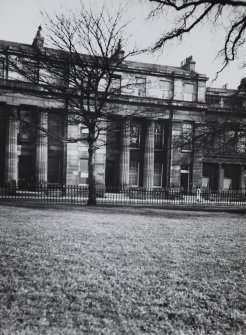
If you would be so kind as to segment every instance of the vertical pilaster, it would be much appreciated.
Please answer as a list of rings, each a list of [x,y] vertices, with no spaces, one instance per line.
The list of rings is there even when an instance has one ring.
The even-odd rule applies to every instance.
[[[119,173],[120,173],[119,177],[119,181],[120,187],[125,187],[129,186],[129,175],[130,155],[130,128],[129,121],[125,121],[122,127],[121,139],[120,152]]]
[[[38,118],[39,116],[38,125],[39,127],[37,131],[37,136],[36,157],[36,184],[39,184],[46,183],[48,179],[48,137],[46,133],[44,132],[48,130],[48,116],[47,112],[40,112]],[[42,130],[40,129],[44,129],[44,131]]]
[[[224,187],[224,166],[222,164],[218,164],[218,189],[219,191],[223,191]]]
[[[246,186],[245,183],[245,168],[246,167],[242,166],[239,168],[241,169],[240,172],[240,184],[239,186],[241,190],[245,190]]]
[[[14,182],[18,183],[18,157],[17,138],[19,130],[19,122],[17,119],[17,107],[10,107],[10,113],[8,119],[8,125],[6,143],[5,169],[5,182],[16,181]]]
[[[144,157],[143,176],[143,187],[148,188],[146,189],[151,189],[153,188],[154,178],[154,125],[154,121],[148,121],[147,125],[145,141]]]

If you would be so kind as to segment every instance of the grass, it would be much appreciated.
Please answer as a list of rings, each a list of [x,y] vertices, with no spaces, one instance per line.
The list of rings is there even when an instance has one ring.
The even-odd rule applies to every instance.
[[[0,300],[0,334],[36,335],[45,334],[221,334],[246,334],[246,284],[245,280],[246,266],[246,218],[237,214],[186,212],[121,208],[123,209],[84,208],[80,210],[18,208],[0,206]]]

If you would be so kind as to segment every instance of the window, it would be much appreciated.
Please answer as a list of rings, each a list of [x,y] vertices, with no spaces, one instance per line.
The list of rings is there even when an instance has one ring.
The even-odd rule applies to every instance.
[[[35,124],[35,119],[34,114],[30,111],[21,111],[20,114],[20,124],[18,140],[19,144],[26,143],[31,143],[35,141],[36,130],[33,124]]]
[[[138,186],[139,184],[139,163],[135,161],[131,161],[130,163],[129,176],[129,184],[132,186]]]
[[[120,94],[121,92],[121,76],[115,76],[111,78],[111,82],[109,91],[114,94]]]
[[[195,85],[193,84],[188,83],[184,84],[184,100],[187,101],[194,101],[195,99]]]
[[[212,95],[207,94],[206,97],[206,102],[210,104],[216,104],[216,105],[220,104],[220,98],[219,94],[214,93],[216,94]]]
[[[3,79],[5,76],[5,72],[4,74],[5,70],[5,63],[3,58],[0,58],[0,79]]]
[[[163,165],[160,163],[154,163],[154,187],[162,187],[162,177]]]
[[[29,58],[20,58],[13,56],[11,56],[9,60],[8,79],[13,80],[15,80],[27,82],[37,82],[38,74],[38,70],[37,63],[33,60]]]
[[[63,114],[55,113],[49,113],[48,120],[48,127],[50,134],[56,136],[54,137],[50,136],[49,137],[49,146],[61,146],[62,144],[62,142],[61,142],[57,139],[55,137],[59,137],[58,138],[63,136]]]
[[[161,92],[161,97],[165,99],[170,99],[171,95],[171,81],[164,80],[160,80],[159,84]]]
[[[159,123],[156,122],[155,125],[154,142],[155,151],[156,150],[162,150],[163,148],[163,138],[164,140],[163,131],[163,124]]]
[[[182,126],[182,152],[188,152],[192,151],[192,147],[193,133],[193,123],[189,122],[184,122]]]
[[[246,142],[245,133],[241,131],[239,131],[237,135],[238,135],[237,150],[238,153],[243,154],[246,152]]]
[[[141,97],[145,97],[146,95],[146,78],[140,77],[136,77],[136,86],[137,96]]]
[[[130,124],[130,147],[135,148],[139,148],[140,144],[140,128],[141,130],[140,123],[137,121],[131,121]]]
[[[48,181],[51,183],[61,183],[62,181],[62,161],[60,158],[56,157],[49,157],[48,160]]]
[[[235,98],[232,96],[226,96],[228,97],[224,97],[223,100],[225,106],[231,106],[235,105]]]
[[[88,128],[84,126],[80,126],[80,138],[83,139],[87,139],[88,137],[89,132]]]
[[[88,159],[86,158],[81,158],[79,163],[80,163],[79,169],[80,171],[80,183],[83,184],[88,184]]]

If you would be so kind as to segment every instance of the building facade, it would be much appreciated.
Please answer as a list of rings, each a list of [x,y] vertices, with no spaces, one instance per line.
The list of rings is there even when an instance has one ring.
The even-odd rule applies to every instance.
[[[159,188],[177,188],[189,192],[201,187],[213,190],[245,189],[246,171],[246,142],[242,139],[232,148],[227,147],[217,152],[211,148],[204,150],[194,150],[193,143],[177,144],[176,139],[183,133],[195,133],[198,125],[229,117],[236,120],[241,119],[246,121],[246,83],[244,79],[236,90],[206,88],[207,76],[195,72],[195,61],[190,56],[178,67],[156,65],[137,62],[125,61],[123,67],[118,71],[113,84],[117,89],[117,104],[127,111],[139,110],[135,117],[128,119],[122,118],[122,122],[111,120],[112,128],[100,134],[99,142],[104,144],[98,146],[95,159],[96,173],[96,183],[111,187],[143,187],[148,189]],[[19,43],[0,41],[0,185],[13,181],[21,188],[47,183],[74,185],[86,185],[88,181],[88,147],[83,141],[74,143],[63,143],[57,139],[65,132],[71,137],[87,135],[87,130],[81,125],[70,125],[66,123],[66,116],[62,104],[54,99],[44,99],[26,92],[32,89],[8,64],[8,59],[16,49],[21,47]],[[58,135],[51,137],[46,135],[46,130]],[[133,83],[130,87],[124,83],[129,80]],[[18,115],[22,116],[20,122]]]

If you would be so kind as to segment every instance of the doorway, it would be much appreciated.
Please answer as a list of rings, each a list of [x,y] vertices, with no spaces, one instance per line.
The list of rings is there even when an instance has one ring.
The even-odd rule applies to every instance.
[[[181,166],[181,170],[180,185],[181,191],[183,191],[186,195],[189,191],[189,177],[190,175],[189,170],[189,166],[187,165],[183,166]]]

